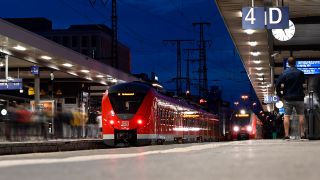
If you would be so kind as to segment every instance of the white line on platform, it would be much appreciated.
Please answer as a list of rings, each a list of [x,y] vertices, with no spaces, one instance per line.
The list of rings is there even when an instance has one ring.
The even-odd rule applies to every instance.
[[[187,147],[169,149],[165,150],[162,150],[148,151],[140,153],[120,154],[110,154],[100,155],[78,156],[72,157],[57,159],[39,159],[17,160],[8,160],[0,161],[0,168],[10,167],[15,166],[36,165],[45,164],[69,163],[76,162],[82,162],[89,161],[102,160],[117,159],[126,158],[130,158],[149,155],[158,154],[179,153],[184,153],[192,151],[198,151],[215,148],[228,145],[234,144],[233,142],[229,142],[227,143],[216,143],[201,145],[195,145]]]

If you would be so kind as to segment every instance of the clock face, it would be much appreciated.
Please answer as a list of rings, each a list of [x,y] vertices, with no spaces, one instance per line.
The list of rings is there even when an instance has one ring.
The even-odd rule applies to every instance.
[[[280,41],[287,41],[289,40],[294,36],[295,32],[295,27],[292,21],[290,19],[289,21],[289,28],[287,29],[272,29],[272,33],[275,38]]]

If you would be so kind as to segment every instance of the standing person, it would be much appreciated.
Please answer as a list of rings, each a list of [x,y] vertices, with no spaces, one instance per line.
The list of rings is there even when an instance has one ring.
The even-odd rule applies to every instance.
[[[294,107],[296,111],[299,118],[299,120],[300,134],[302,139],[305,139],[304,130],[304,95],[303,84],[305,80],[304,77],[304,73],[295,67],[296,63],[296,59],[294,57],[290,57],[289,56],[288,61],[289,68],[288,68],[281,74],[276,83],[276,91],[278,96],[283,96],[284,102],[284,111],[285,109],[284,118],[284,125],[285,135],[284,139],[289,139],[289,135],[290,117]],[[281,89],[282,87],[282,83],[283,85],[283,89]],[[283,91],[283,93],[280,92]]]
[[[98,124],[98,134],[97,138],[102,138],[102,115],[100,111],[97,111],[97,114],[96,121]]]

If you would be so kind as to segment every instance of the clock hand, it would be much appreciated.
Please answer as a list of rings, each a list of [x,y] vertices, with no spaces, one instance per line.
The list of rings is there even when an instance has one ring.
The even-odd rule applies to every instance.
[[[283,29],[285,36],[287,36],[286,31],[285,33],[285,29]]]

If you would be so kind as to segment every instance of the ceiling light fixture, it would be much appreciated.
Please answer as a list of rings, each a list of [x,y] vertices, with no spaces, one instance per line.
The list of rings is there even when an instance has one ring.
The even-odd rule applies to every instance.
[[[99,78],[103,78],[105,76],[101,75],[98,75],[95,77]]]
[[[108,84],[104,81],[100,81],[101,84],[106,85]]]
[[[261,76],[265,75],[263,74],[265,73],[256,73],[256,75]]]
[[[261,67],[256,67],[256,70],[260,71],[264,68]]]
[[[56,70],[60,70],[59,67],[55,66],[57,65],[51,64],[53,65],[48,65],[48,67],[49,67]]]
[[[111,83],[112,82],[113,83],[117,83],[117,79],[112,79]]]
[[[13,48],[20,51],[25,51],[27,49],[25,47],[18,45],[14,47]]]
[[[258,42],[257,44],[257,41],[249,41],[248,44],[253,47],[256,46],[257,46]]]
[[[70,72],[66,72],[68,73],[75,76],[78,76],[78,74],[74,72],[68,71]]]
[[[258,51],[253,51],[255,52],[251,52],[249,53],[253,56],[259,56],[261,53]]]
[[[68,67],[72,67],[73,65],[69,63],[65,63],[61,65],[64,65],[62,66]]]
[[[84,78],[90,81],[94,80],[90,77],[88,77]]]
[[[48,56],[47,56],[43,55],[45,56],[41,56],[42,59],[47,60],[51,60],[53,58]]]
[[[262,63],[261,62],[261,60],[253,60],[253,63],[258,64]]]
[[[90,71],[85,69],[80,71],[84,73],[89,73]]]
[[[253,34],[255,31],[256,30],[251,29],[248,29],[244,30],[245,33],[249,35]]]

